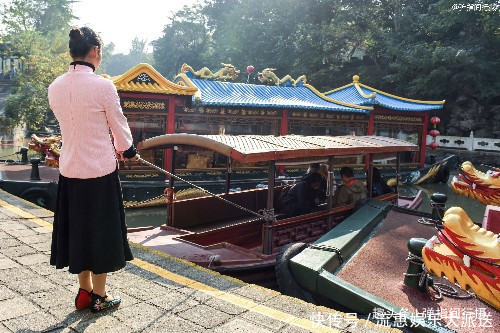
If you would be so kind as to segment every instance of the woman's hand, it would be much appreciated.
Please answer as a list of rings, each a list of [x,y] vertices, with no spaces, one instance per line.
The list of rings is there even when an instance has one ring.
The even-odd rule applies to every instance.
[[[137,153],[136,152],[135,156],[134,156],[130,158],[123,158],[125,162],[130,162],[128,161],[134,162],[138,161],[140,159],[140,155]]]
[[[116,153],[119,160],[119,161],[123,161],[127,162],[131,161],[134,162],[139,160],[140,158],[140,156],[137,152],[134,157],[129,158],[125,158],[123,155],[123,152],[117,151]]]

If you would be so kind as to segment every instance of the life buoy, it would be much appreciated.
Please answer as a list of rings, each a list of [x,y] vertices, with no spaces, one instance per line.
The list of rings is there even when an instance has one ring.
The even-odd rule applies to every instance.
[[[34,187],[25,190],[21,192],[20,197],[37,205],[44,208],[48,208],[50,203],[50,196],[46,189],[45,189],[38,187]]]
[[[282,294],[300,299],[312,303],[316,303],[312,295],[300,287],[293,277],[288,265],[290,259],[302,251],[307,245],[306,243],[302,243],[294,243],[288,244],[282,247],[277,257],[276,262],[275,271],[279,290]]]

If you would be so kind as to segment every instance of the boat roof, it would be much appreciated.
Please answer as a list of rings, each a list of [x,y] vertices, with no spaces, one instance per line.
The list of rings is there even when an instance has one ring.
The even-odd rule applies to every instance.
[[[289,160],[317,157],[355,155],[371,153],[388,153],[410,151],[419,151],[418,146],[408,142],[381,136],[309,136],[289,135],[285,136],[245,135],[207,135],[185,134],[166,134],[141,141],[138,145],[139,150],[154,148],[166,148],[176,146],[193,146],[215,151],[243,163],[249,162]]]
[[[359,82],[360,79],[358,75],[354,75],[352,83],[324,93],[324,95],[332,99],[355,105],[364,106],[369,106],[378,105],[393,110],[420,112],[425,111],[442,109],[444,105],[445,101],[432,101],[416,100],[394,95],[381,91]]]

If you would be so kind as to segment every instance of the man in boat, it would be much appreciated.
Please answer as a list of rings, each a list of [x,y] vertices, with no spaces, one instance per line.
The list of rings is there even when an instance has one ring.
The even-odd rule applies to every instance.
[[[287,193],[283,199],[282,210],[285,215],[289,217],[306,214],[311,212],[313,207],[316,206],[315,200],[317,192],[320,188],[323,177],[318,173],[309,173],[303,177],[301,181],[294,185]]]
[[[324,203],[326,200],[327,181],[328,177],[328,165],[321,163],[311,163],[308,168],[307,173],[300,179],[303,180],[311,174],[316,173],[321,175],[323,179],[322,180],[320,186],[316,191],[315,196],[315,203],[317,204]]]
[[[354,204],[358,200],[366,198],[368,193],[366,186],[360,181],[354,178],[354,172],[352,168],[348,167],[342,167],[340,171],[340,175],[343,182],[343,185],[340,186],[335,193],[333,199],[333,203],[334,207],[336,207]]]

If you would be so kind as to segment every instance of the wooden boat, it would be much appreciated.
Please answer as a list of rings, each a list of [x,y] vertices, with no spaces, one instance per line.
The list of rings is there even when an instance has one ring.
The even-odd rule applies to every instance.
[[[138,145],[139,150],[158,148],[180,149],[182,147],[195,147],[200,150],[207,149],[222,154],[228,158],[228,164],[226,180],[226,193],[216,197],[210,196],[174,201],[168,207],[167,225],[142,231],[129,230],[129,237],[131,241],[241,279],[250,282],[270,286],[276,286],[276,280],[274,271],[277,254],[283,246],[291,242],[312,242],[336,226],[353,213],[354,205],[334,208],[332,203],[333,191],[329,193],[327,203],[321,205],[312,213],[294,217],[286,217],[277,213],[274,220],[266,219],[262,212],[273,213],[274,202],[283,188],[276,185],[275,175],[277,167],[317,161],[328,161],[332,171],[335,157],[359,154],[368,155],[367,159],[372,167],[373,155],[381,153],[395,153],[399,161],[399,152],[419,150],[417,146],[406,142],[385,137],[369,136],[316,137],[312,136],[248,136],[171,134],[148,139]],[[253,189],[230,193],[231,167],[232,162],[246,163],[255,162],[268,162],[268,188]],[[387,194],[377,198],[396,204],[398,196],[396,186],[396,193]],[[246,211],[223,202],[220,197],[243,207]],[[331,172],[329,176],[330,188],[333,188],[333,176]],[[367,178],[369,193],[371,193],[371,177]],[[172,188],[175,182],[170,178],[169,184]],[[176,165],[174,152],[172,165]],[[395,171],[399,172],[399,163]],[[257,213],[249,215],[249,211]]]

